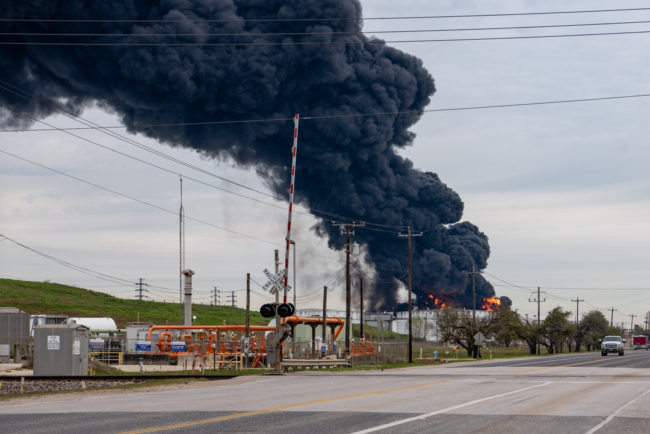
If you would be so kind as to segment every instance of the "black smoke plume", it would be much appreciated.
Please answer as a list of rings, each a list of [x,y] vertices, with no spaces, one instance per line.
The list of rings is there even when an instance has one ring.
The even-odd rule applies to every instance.
[[[407,240],[395,236],[395,226],[405,233],[405,226],[425,233],[414,241],[414,288],[418,294],[432,294],[465,306],[471,306],[471,278],[464,272],[485,269],[489,253],[488,238],[473,224],[461,221],[463,201],[433,173],[416,170],[411,162],[396,153],[415,138],[408,128],[418,121],[434,90],[434,81],[419,59],[362,34],[361,6],[357,0],[135,0],[89,1],[75,0],[20,0],[0,3],[0,18],[13,20],[0,22],[3,33],[48,33],[56,36],[11,35],[0,40],[18,45],[0,45],[1,80],[37,97],[25,100],[0,89],[0,122],[5,126],[26,126],[62,108],[77,113],[95,102],[118,114],[129,129],[174,146],[192,147],[213,158],[230,159],[240,166],[254,168],[277,194],[287,195],[292,125],[290,121],[201,126],[149,127],[145,125],[279,118],[291,118],[294,113],[320,118],[301,122],[296,199],[309,207],[359,221],[382,223],[384,227],[370,226],[356,231],[355,241],[366,244],[378,275],[371,301],[375,308],[395,306],[399,278],[406,283]],[[333,248],[342,249],[344,238],[325,218],[315,228]],[[477,300],[494,295],[493,287],[479,275],[476,282]],[[345,115],[396,113],[379,116],[339,117]],[[85,36],[62,36],[79,32]]]

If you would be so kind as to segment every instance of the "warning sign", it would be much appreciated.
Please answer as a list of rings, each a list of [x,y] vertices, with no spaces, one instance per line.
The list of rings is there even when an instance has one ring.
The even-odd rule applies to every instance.
[[[47,336],[47,346],[48,350],[59,350],[60,348],[60,336],[57,335]]]

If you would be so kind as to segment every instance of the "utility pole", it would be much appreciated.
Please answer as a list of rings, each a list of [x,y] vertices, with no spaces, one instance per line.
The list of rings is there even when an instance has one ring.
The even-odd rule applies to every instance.
[[[630,314],[632,315],[627,315],[631,317],[631,321],[630,334],[630,339],[632,339],[634,326],[634,318],[636,315],[634,314]]]
[[[360,278],[360,336],[362,340],[364,337],[364,313],[363,300],[364,302],[363,295],[363,278]]]
[[[463,273],[471,275],[472,279],[472,325],[474,329],[474,332],[479,332],[476,329],[476,275],[481,274],[481,271],[477,271],[473,265],[472,267],[472,271]],[[473,347],[472,351],[474,358],[479,357],[479,351],[476,344],[474,349]]]
[[[322,341],[322,345],[326,345],[328,349],[329,347],[330,346],[326,344],[327,330],[327,286],[324,286],[323,299],[323,312],[322,319],[323,317]]]
[[[227,297],[231,299],[231,307],[235,307],[236,296],[234,291],[231,291],[231,295]]]
[[[250,358],[249,360],[250,352],[250,273],[247,273],[246,278],[246,314],[245,330],[244,347],[243,349],[246,362],[245,366],[249,368]]]
[[[350,321],[351,299],[350,265],[350,256],[352,247],[351,240],[351,236],[355,234],[353,231],[355,227],[364,227],[366,223],[356,223],[333,223],[333,226],[341,228],[341,232],[346,234],[346,242],[345,246],[346,256],[346,309],[345,332],[345,356],[349,358],[350,348]]]
[[[219,288],[215,286],[211,292],[212,300],[212,304],[215,306],[219,306],[220,304],[220,290],[217,289]]]
[[[246,321],[245,336],[247,340],[250,338],[250,273],[247,273],[246,278]]]
[[[183,181],[181,175],[180,180],[180,197],[179,220],[179,314],[181,319],[183,319],[183,295],[184,287],[183,283],[184,281],[185,261],[185,226],[183,202]]]
[[[542,293],[540,287],[538,286],[537,292],[537,296],[538,297],[530,299],[529,297],[529,302],[536,302],[537,304],[537,335],[538,333],[537,342],[537,355],[541,355],[541,350],[539,332],[540,328],[541,308],[541,302],[546,302],[546,301],[545,297],[542,301],[541,295]]]
[[[615,311],[617,311],[618,310],[614,308],[610,308],[606,310],[612,311],[611,312],[610,327],[613,327],[613,315]]]
[[[585,300],[578,297],[574,300],[570,300],[573,302],[576,302],[576,318],[575,323],[578,324],[579,314],[579,304],[580,302],[584,302]]]
[[[277,343],[274,347],[274,353],[275,357],[274,366],[274,372],[279,373],[282,371],[281,362],[281,343]],[[279,297],[280,291],[275,291],[275,330],[276,336],[280,336],[280,318],[277,312],[277,308],[279,305]],[[279,250],[275,249],[274,252],[275,268],[276,276],[279,271]]]
[[[398,237],[406,237],[408,240],[408,363],[413,363],[412,354],[412,238],[422,236],[424,233],[413,233],[409,226],[407,234],[399,234]]]
[[[143,290],[143,286],[149,286],[148,284],[144,283],[142,278],[139,278],[139,282],[136,283],[137,286],[135,290],[136,291],[136,295],[135,297],[140,301],[142,301],[143,297],[147,297],[148,296],[143,296],[143,292],[148,292],[148,290],[144,289]]]
[[[464,272],[464,274],[468,274],[471,275],[472,279],[472,297],[473,302],[472,304],[473,318],[473,322],[474,328],[476,325],[476,319],[475,315],[476,311],[476,275],[478,275],[482,273],[481,271],[476,271],[475,267],[473,265],[472,270],[473,271],[468,272]]]

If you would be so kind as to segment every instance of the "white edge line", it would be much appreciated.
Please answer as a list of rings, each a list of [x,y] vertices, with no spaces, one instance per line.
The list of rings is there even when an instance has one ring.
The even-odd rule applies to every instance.
[[[650,393],[650,389],[649,389],[639,395],[616,410],[611,414],[604,420],[599,424],[588,431],[584,434],[593,434],[608,423],[615,417],[623,410],[627,407],[640,399],[644,396]]]
[[[447,412],[489,400],[498,398],[544,386],[554,383],[551,381],[511,391],[486,397],[464,403],[432,412],[420,415],[373,427],[352,433],[353,434],[364,434],[373,432],[399,425],[418,420],[422,420],[432,416]]]

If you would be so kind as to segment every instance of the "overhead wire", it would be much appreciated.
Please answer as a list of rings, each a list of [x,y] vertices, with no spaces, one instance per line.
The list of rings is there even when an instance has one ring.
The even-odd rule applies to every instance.
[[[128,137],[113,132],[92,122],[64,110],[57,110],[57,112],[69,118],[77,121],[85,125],[91,125],[90,129],[96,129],[110,136],[158,156],[202,173],[264,196],[286,203],[287,199],[256,189],[206,170],[177,158],[164,153],[151,147],[138,142]],[[79,135],[71,133],[65,129],[53,126],[43,121],[21,112],[20,115],[27,117],[32,120],[50,126],[52,130],[57,130],[66,133],[95,145],[156,168],[177,175],[174,171],[162,167],[114,149]],[[283,210],[286,208],[270,203],[202,181],[192,177],[186,176],[186,178],[200,184],[262,204]],[[355,219],[341,216],[335,213],[304,206],[298,204],[297,206],[307,210],[305,213],[296,209],[296,213],[304,215],[316,215],[334,217],[340,220],[351,221]],[[35,97],[0,79],[0,88],[24,99],[35,100]],[[364,222],[370,226],[399,228],[395,226],[370,222]]]
[[[1,233],[0,237],[20,247],[58,264],[98,279],[108,281],[112,283],[133,285],[137,285],[137,282],[110,275],[100,272],[78,265],[72,263],[43,252],[19,242]]]
[[[427,43],[463,42],[486,41],[521,40],[580,37],[614,36],[648,34],[650,30],[638,30],[634,31],[623,31],[558,34],[534,35],[481,37],[450,38],[438,39],[383,40],[379,39],[327,41],[293,41],[271,42],[74,42],[0,41],[0,46],[39,46],[74,47],[78,46],[95,47],[190,47],[194,46],[213,47],[254,46],[258,47],[287,46],[345,46],[371,44],[371,45]]]
[[[244,185],[185,162],[118,134],[114,135],[108,129],[114,127],[105,127],[94,124],[88,129],[96,129],[161,157],[217,178],[224,181],[280,201],[287,200]],[[588,98],[511,104],[492,105],[445,109],[429,109],[424,112],[449,111],[475,109],[498,108],[521,106],[567,103],[648,97],[650,94],[636,94],[630,95]],[[67,133],[76,137],[140,162],[170,173],[177,174],[170,170],[98,143],[94,141],[72,133],[67,129],[53,126],[26,114],[20,114],[33,120],[49,126],[51,130],[56,130]],[[191,177],[186,177],[191,180],[213,188],[270,206],[280,209],[279,205],[269,203],[201,181]],[[10,84],[0,80],[5,85],[0,88],[26,99],[34,99],[34,97]],[[295,211],[302,214],[324,215],[350,221],[355,220],[348,217],[344,217],[322,210],[306,207],[308,213]],[[355,116],[372,116],[385,115],[390,113],[376,113],[372,114],[337,115],[317,116],[306,116],[302,119],[326,119]],[[396,229],[406,229],[402,226],[389,225],[365,221],[367,226],[372,226]],[[59,112],[86,125],[91,122],[72,114],[61,111]],[[410,112],[394,112],[389,114],[414,113]],[[366,229],[380,231],[380,229],[372,228]],[[5,86],[9,86],[14,89],[9,89]],[[20,130],[8,130],[14,132]],[[233,121],[238,123],[243,121]]]
[[[111,189],[64,172],[44,165],[17,155],[13,153],[0,149],[0,153],[7,155],[52,172],[72,179],[102,190],[125,198],[173,215],[177,215],[177,211],[168,209],[134,197],[124,193]],[[252,235],[237,231],[196,218],[186,215],[185,218],[229,233],[277,247],[278,243],[256,237]],[[300,250],[301,254],[306,254],[333,261],[340,262],[340,258],[337,258],[319,254],[308,250]]]
[[[206,33],[202,32],[188,33],[169,32],[165,33],[82,33],[48,32],[0,32],[0,36],[26,36],[53,37],[57,36],[64,37],[124,37],[128,38],[141,37],[153,38],[166,37],[254,37],[258,38],[264,36],[268,37],[305,36],[343,36],[373,34],[433,33],[442,32],[462,32],[508,30],[519,30],[602,26],[634,25],[650,23],[650,20],[637,20],[633,21],[618,21],[583,23],[548,24],[538,25],[503,26],[424,29],[374,30],[354,31],[286,32],[261,32],[215,33]]]
[[[170,214],[177,215],[177,211],[168,209],[117,191],[104,187],[100,185],[49,167],[28,159],[19,156],[4,150],[0,149],[0,153],[8,155],[26,162],[35,165],[44,169],[75,180],[102,190],[128,199],[134,201]],[[184,216],[189,220],[195,221],[224,231],[240,236],[275,246],[278,244],[267,240],[265,240],[220,226],[198,219],[188,216]]]
[[[556,288],[559,289],[589,289],[587,288]],[[639,290],[648,289],[646,288],[636,288],[632,289],[627,289],[630,290]],[[630,96],[632,97],[648,96],[650,95],[636,95],[634,96]],[[545,104],[549,102],[545,102],[543,103],[534,103],[537,104]],[[576,101],[562,101],[565,102],[578,102]],[[602,290],[610,290],[607,288],[602,288]],[[510,106],[512,105],[510,105],[505,105],[501,107]],[[631,97],[629,96],[624,96],[626,97],[621,97],[620,98]],[[615,98],[619,98],[619,97],[612,97],[612,99]],[[486,107],[480,107],[483,108],[488,108]],[[384,232],[388,232],[390,231],[386,231]],[[600,99],[602,98],[597,98]],[[591,100],[593,99],[588,99]],[[597,289],[592,289],[595,290]]]
[[[528,16],[553,15],[607,13],[618,12],[627,12],[646,11],[650,8],[637,7],[633,8],[590,9],[574,10],[523,12],[499,13],[464,14],[429,15],[407,16],[353,17],[303,18],[271,18],[249,19],[240,18],[220,19],[189,18],[179,19],[71,19],[37,18],[10,18],[6,17],[0,18],[0,22],[39,22],[76,23],[163,23],[186,22],[207,22],[214,23],[219,22],[223,23],[236,22],[342,22],[352,21],[393,20],[447,19],[456,18],[510,17],[515,16]]]
[[[641,98],[650,97],[650,93],[636,93],[638,94],[619,95],[599,97],[580,98],[514,103],[482,105],[439,108],[435,109],[423,109],[421,113],[429,113],[476,110],[507,108],[576,103]],[[222,121],[211,121],[184,123],[165,123],[136,125],[137,128],[158,128],[178,126],[202,126],[265,122],[282,122],[292,120],[292,118],[270,118],[268,119],[257,119]],[[372,112],[364,113],[340,114],[301,117],[301,121],[316,120],[390,116],[398,115],[419,114],[421,111],[410,110],[408,111]],[[126,125],[114,125],[110,126],[86,127],[61,127],[17,129],[2,129],[0,132],[8,133],[17,132],[38,132],[62,130],[66,131],[108,129],[126,129]]]

